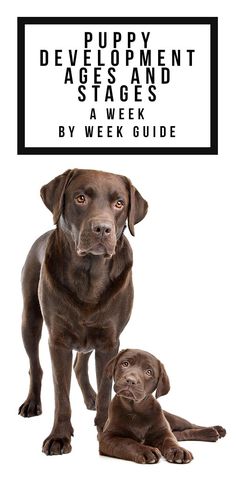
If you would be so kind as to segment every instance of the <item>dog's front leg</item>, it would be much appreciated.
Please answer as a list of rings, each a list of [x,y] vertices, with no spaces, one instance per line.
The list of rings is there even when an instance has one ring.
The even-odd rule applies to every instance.
[[[71,450],[71,435],[73,435],[73,430],[70,419],[71,415],[70,401],[69,398],[71,377],[72,363],[72,351],[60,345],[51,343],[49,344],[52,363],[54,387],[55,393],[55,409],[54,424],[51,433],[44,441],[42,450],[47,455],[52,455],[69,453]]]
[[[95,424],[97,427],[98,433],[102,431],[107,419],[108,415],[108,408],[111,398],[112,379],[105,374],[104,371],[105,367],[109,360],[113,358],[118,352],[119,344],[110,352],[104,352],[96,351],[95,357],[96,361],[96,370],[98,391],[97,396],[96,407],[97,413],[95,419]]]
[[[168,462],[182,464],[189,463],[193,458],[192,453],[180,446],[177,441],[175,437],[168,426],[162,426],[156,433],[150,433],[147,437],[145,443],[152,446],[157,447]]]
[[[157,463],[161,457],[161,453],[157,448],[149,446],[143,445],[131,438],[120,436],[108,431],[104,433],[101,433],[99,440],[99,451],[101,455],[104,455],[118,458],[132,461],[143,464],[148,463]]]

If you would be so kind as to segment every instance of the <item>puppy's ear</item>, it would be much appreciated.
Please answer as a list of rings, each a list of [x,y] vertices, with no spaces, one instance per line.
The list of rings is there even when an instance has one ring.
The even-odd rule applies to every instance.
[[[121,350],[118,354],[109,361],[105,367],[105,370],[104,370],[107,377],[111,379],[114,375],[117,362],[120,357],[123,353],[127,351],[127,349],[123,350]]]
[[[55,225],[58,221],[62,212],[64,196],[65,190],[71,179],[76,169],[69,169],[62,174],[56,177],[51,181],[47,184],[42,187],[40,191],[41,198],[47,207],[53,214],[53,219]]]
[[[124,179],[129,191],[129,202],[128,221],[128,225],[130,232],[133,236],[135,235],[134,230],[134,225],[140,222],[144,218],[146,214],[148,209],[148,205],[147,201],[143,198],[137,189],[133,186],[131,182],[128,178],[123,176],[123,180]]]
[[[164,366],[160,361],[158,361],[159,367],[159,376],[158,380],[157,385],[155,396],[157,398],[161,396],[165,395],[169,392],[170,388],[170,384],[169,379]]]

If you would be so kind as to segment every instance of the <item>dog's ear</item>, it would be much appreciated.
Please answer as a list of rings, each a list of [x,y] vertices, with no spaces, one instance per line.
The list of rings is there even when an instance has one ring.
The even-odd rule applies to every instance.
[[[128,178],[123,176],[123,180],[124,179],[129,191],[129,202],[128,221],[128,225],[130,232],[133,236],[135,235],[134,230],[134,225],[140,222],[144,218],[146,214],[148,209],[148,205],[147,201],[143,198],[137,189],[133,186],[131,182]]]
[[[117,362],[121,355],[129,349],[124,349],[126,350],[121,350],[118,354],[109,361],[105,367],[105,370],[104,370],[107,377],[111,379],[114,375]]]
[[[169,392],[170,388],[170,384],[169,379],[164,366],[158,359],[159,372],[159,376],[156,389],[155,397],[157,398],[161,396],[165,395]]]
[[[47,184],[42,187],[40,191],[41,198],[47,207],[53,214],[53,219],[55,225],[58,221],[62,212],[64,196],[65,190],[71,179],[76,169],[69,169],[62,174],[56,177],[51,181]]]

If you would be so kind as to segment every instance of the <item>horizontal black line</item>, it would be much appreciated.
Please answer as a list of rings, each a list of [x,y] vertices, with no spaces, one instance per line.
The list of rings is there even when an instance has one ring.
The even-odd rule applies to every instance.
[[[27,24],[215,24],[217,21],[217,17],[18,17],[18,23]]]
[[[211,147],[191,147],[155,148],[152,147],[148,148],[141,148],[137,147],[133,148],[79,148],[70,147],[72,148],[38,147],[18,147],[18,154],[46,154],[50,155],[52,154],[57,155],[61,154],[74,155],[80,155],[87,154],[85,155],[104,154],[108,155],[121,154],[129,154],[133,155],[142,154],[146,155],[169,154],[217,154],[217,149],[216,145]]]

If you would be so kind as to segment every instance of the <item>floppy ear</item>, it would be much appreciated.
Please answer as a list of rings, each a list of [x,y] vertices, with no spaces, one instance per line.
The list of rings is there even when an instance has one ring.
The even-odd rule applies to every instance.
[[[169,379],[163,364],[159,361],[158,360],[159,368],[160,372],[156,390],[155,397],[157,398],[161,396],[165,395],[169,392],[170,388],[170,384]]]
[[[111,379],[114,376],[115,370],[116,365],[118,360],[122,354],[128,350],[129,349],[124,349],[126,350],[121,350],[116,356],[109,361],[105,367],[105,369],[104,371],[107,377]]]
[[[133,186],[129,180],[128,179],[129,185],[129,206],[128,221],[128,225],[130,232],[133,236],[135,235],[134,230],[134,225],[140,222],[144,218],[146,214],[148,209],[148,205],[147,201],[143,198],[137,189]]]
[[[62,211],[63,206],[63,202],[65,190],[75,171],[75,169],[69,169],[62,174],[56,177],[51,181],[47,184],[42,187],[40,191],[41,198],[47,207],[53,214],[53,220],[55,225],[58,221]]]

